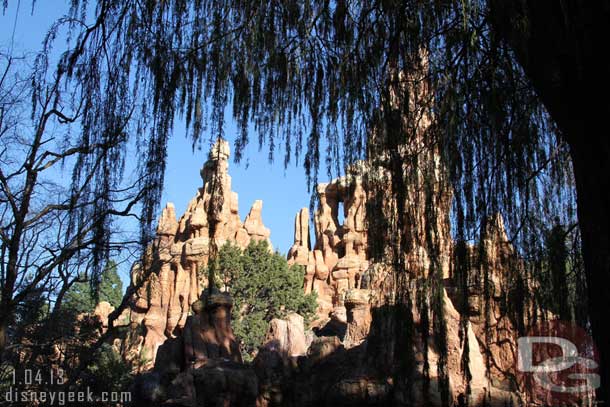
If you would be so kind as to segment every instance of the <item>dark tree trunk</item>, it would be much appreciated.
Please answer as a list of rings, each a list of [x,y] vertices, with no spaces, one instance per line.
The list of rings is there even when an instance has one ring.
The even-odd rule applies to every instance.
[[[6,348],[6,344],[8,332],[8,318],[7,318],[3,315],[1,316],[0,317],[0,362],[4,362],[4,352]]]
[[[606,139],[602,137],[581,138],[579,143],[571,144],[571,148],[578,195],[578,214],[581,233],[586,276],[587,280],[589,313],[594,339],[600,353],[602,387],[598,397],[607,403],[610,392],[610,338],[608,326],[608,313],[610,306],[610,217],[608,212],[610,208],[610,183],[608,177],[610,173],[609,152],[609,139],[605,135]],[[590,134],[601,133],[600,128],[589,128]]]
[[[565,0],[532,0],[518,1],[490,0],[490,16],[496,32],[511,45],[517,58],[570,148],[576,182],[579,227],[582,235],[582,245],[588,289],[589,313],[593,335],[600,353],[602,385],[598,392],[598,399],[610,403],[610,330],[606,328],[610,307],[610,157],[610,138],[607,133],[610,116],[610,65],[608,61],[608,43],[610,36],[610,3],[603,1]]]
[[[567,277],[567,260],[566,233],[563,227],[558,224],[551,230],[547,240],[548,249],[548,261],[552,287],[551,293],[555,307],[556,312],[562,320],[570,320],[571,317],[570,312],[569,291]]]

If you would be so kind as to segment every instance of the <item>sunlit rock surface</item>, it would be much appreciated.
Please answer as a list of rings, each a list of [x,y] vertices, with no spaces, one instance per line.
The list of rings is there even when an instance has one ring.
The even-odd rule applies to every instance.
[[[405,208],[411,238],[406,251],[399,252],[405,269],[397,273],[391,246],[392,236],[379,237],[380,218],[371,219],[367,208],[378,207],[385,216],[396,209],[388,190],[391,179],[389,172],[371,159],[353,164],[344,176],[317,186],[317,206],[313,214],[313,233],[310,233],[310,210],[302,208],[294,220],[294,243],[288,254],[288,262],[304,267],[304,293],[316,292],[318,304],[317,316],[308,326],[298,314],[272,320],[264,343],[252,363],[243,363],[230,321],[231,297],[217,292],[207,293],[207,276],[200,272],[207,263],[213,242],[219,247],[229,240],[244,248],[252,240],[269,240],[270,232],[262,222],[262,201],[256,201],[242,224],[237,211],[237,194],[232,191],[228,168],[229,147],[223,142],[215,146],[201,172],[204,184],[179,220],[171,203],[161,213],[155,243],[151,245],[143,264],[133,267],[132,284],[140,286],[125,315],[130,330],[129,339],[117,344],[126,359],[144,359],[134,388],[143,406],[153,402],[165,405],[348,406],[380,405],[431,406],[452,405],[485,406],[516,406],[529,401],[526,389],[515,378],[516,338],[535,312],[521,294],[534,288],[523,281],[523,265],[507,238],[500,216],[490,217],[485,224],[482,245],[460,244],[451,238],[449,215],[452,197],[440,174],[435,186],[435,211],[431,217],[420,200]],[[508,302],[524,304],[521,314],[529,316],[518,321],[507,309]],[[407,192],[414,194],[424,188],[423,179],[417,171]],[[103,322],[110,311],[100,304],[98,312]],[[381,244],[382,255],[373,255],[373,246]],[[425,236],[433,229],[434,246]],[[442,173],[434,166],[433,174]]]
[[[142,341],[139,349],[129,349],[130,354],[139,354],[144,361],[143,369],[153,367],[159,346],[167,340],[181,335],[188,321],[190,306],[201,297],[203,287],[207,287],[207,276],[203,271],[210,256],[210,222],[214,223],[212,238],[218,249],[228,241],[245,248],[251,240],[269,240],[270,232],[264,225],[262,219],[262,200],[255,201],[243,224],[238,213],[238,195],[231,190],[231,178],[228,173],[229,146],[225,140],[214,145],[201,171],[203,186],[189,203],[186,212],[177,220],[174,205],[169,202],[161,213],[157,229],[157,235],[145,258],[147,268],[138,263],[132,270],[131,285],[140,287],[130,304],[128,319],[142,326]]]

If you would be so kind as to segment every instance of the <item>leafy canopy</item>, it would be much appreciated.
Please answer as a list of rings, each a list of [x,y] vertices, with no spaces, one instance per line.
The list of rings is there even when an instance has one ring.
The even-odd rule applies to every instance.
[[[113,307],[117,308],[120,303],[121,303],[123,295],[122,282],[117,271],[117,264],[110,259],[101,275],[97,294],[100,301],[108,301]]]
[[[438,258],[434,217],[438,219],[438,182],[449,182],[453,196],[452,220],[456,237],[461,241],[477,239],[484,219],[498,211],[504,213],[512,242],[527,259],[545,252],[541,229],[557,215],[564,226],[575,223],[575,198],[568,152],[510,49],[493,30],[489,0],[459,1],[381,0],[368,2],[275,0],[260,2],[211,0],[180,0],[133,2],[98,0],[92,17],[87,0],[72,0],[70,12],[51,29],[37,65],[39,74],[34,81],[35,89],[45,75],[56,73],[68,89],[73,83],[81,85],[83,145],[94,145],[109,137],[121,141],[107,154],[99,172],[100,189],[110,192],[121,170],[127,143],[136,139],[140,160],[143,238],[152,224],[163,185],[167,144],[176,115],[184,115],[195,146],[208,131],[211,139],[224,136],[225,111],[230,107],[241,131],[234,143],[237,161],[250,140],[249,125],[254,124],[260,145],[268,144],[271,159],[278,145],[283,145],[285,162],[302,159],[310,184],[316,184],[319,165],[326,160],[328,172],[339,172],[356,158],[378,154],[392,173],[392,182],[385,195],[394,199],[396,216],[385,236],[372,236],[371,240],[392,237],[396,253],[407,253],[416,238]],[[235,309],[243,322],[252,314],[259,318],[243,326],[260,333],[259,323],[279,307],[275,303],[257,304],[257,299],[271,290],[255,279],[252,288],[234,288],[249,299]],[[56,68],[50,67],[48,55],[53,41],[66,25],[70,30],[69,48]],[[411,233],[410,221],[424,219],[428,229],[424,236],[401,236]],[[250,266],[238,267],[234,263],[229,269],[250,278]],[[419,123],[423,117],[434,119],[423,135]],[[424,213],[404,214],[406,204]],[[439,289],[433,307],[440,314]],[[436,270],[436,287],[441,287],[441,274]],[[415,184],[426,193],[406,188]],[[404,271],[404,264],[397,264],[396,271]],[[110,198],[99,202],[108,206]]]
[[[63,309],[77,315],[81,313],[92,312],[94,309],[96,304],[89,283],[77,281],[72,286],[66,293],[64,300],[63,298],[62,307]]]
[[[273,0],[261,2],[212,0],[147,2],[97,1],[93,17],[87,0],[73,0],[68,17],[58,22],[50,32],[40,61],[43,66],[51,45],[62,27],[72,28],[69,47],[56,69],[66,83],[83,84],[84,143],[97,143],[109,130],[127,124],[123,145],[136,138],[143,190],[141,218],[144,238],[152,224],[162,191],[167,145],[176,116],[184,116],[195,147],[207,132],[211,140],[224,136],[225,113],[229,110],[241,129],[235,141],[235,156],[238,161],[251,138],[251,124],[257,132],[259,145],[268,144],[270,159],[279,146],[283,147],[285,163],[302,160],[310,185],[317,183],[318,167],[326,161],[328,172],[342,172],[346,165],[363,156],[376,159],[392,174],[389,187],[379,195],[396,205],[390,211],[390,228],[368,239],[390,245],[395,254],[399,300],[407,295],[404,257],[416,244],[427,248],[436,271],[428,295],[437,297],[432,303],[437,320],[441,310],[438,231],[433,230],[443,213],[438,213],[444,184],[449,185],[452,202],[451,220],[455,237],[462,242],[479,239],[485,219],[499,211],[504,215],[511,241],[526,259],[546,253],[541,231],[556,215],[564,226],[575,224],[575,192],[567,145],[562,141],[510,48],[495,32],[492,22],[492,2],[483,0],[465,1],[377,0],[369,2]],[[414,222],[427,226],[423,234],[408,226]],[[126,149],[116,148],[117,161],[124,160]],[[382,215],[378,210],[370,219]]]

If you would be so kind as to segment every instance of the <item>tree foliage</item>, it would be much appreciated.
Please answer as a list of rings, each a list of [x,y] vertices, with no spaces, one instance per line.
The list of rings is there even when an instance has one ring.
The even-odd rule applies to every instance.
[[[71,312],[75,316],[82,313],[92,312],[96,304],[93,297],[90,285],[88,282],[76,282],[67,292],[63,301],[62,309]]]
[[[234,302],[232,313],[232,324],[234,332],[241,342],[241,347],[245,357],[250,357],[261,345],[268,328],[268,323],[274,318],[281,318],[291,312],[296,312],[307,320],[313,316],[317,307],[315,295],[311,294],[305,295],[303,289],[304,270],[299,266],[288,266],[286,259],[278,253],[272,253],[266,241],[256,242],[252,241],[244,251],[237,246],[227,243],[219,250],[218,261],[218,270],[226,289],[230,292]]]
[[[76,314],[87,312],[92,312],[98,302],[105,301],[116,308],[121,302],[123,296],[122,283],[117,272],[117,266],[115,262],[111,260],[106,265],[100,277],[100,281],[97,285],[97,292],[92,289],[96,286],[87,281],[78,281],[74,283],[67,292],[64,298],[62,307]]]
[[[150,141],[142,160],[149,199],[160,191],[164,166],[165,148],[176,113],[184,114],[195,144],[207,130],[213,139],[224,133],[225,109],[230,106],[241,131],[234,145],[238,161],[249,139],[248,126],[253,122],[259,134],[258,143],[268,143],[270,158],[278,145],[284,146],[285,160],[302,159],[311,182],[315,182],[325,145],[328,168],[341,172],[344,165],[365,154],[368,133],[377,126],[386,127],[397,109],[411,118],[393,129],[385,128],[386,136],[398,138],[393,142],[413,142],[415,117],[408,106],[422,79],[397,74],[421,69],[422,58],[426,59],[424,78],[434,91],[427,107],[437,114],[439,130],[427,144],[440,143],[463,204],[468,204],[465,217],[475,228],[476,215],[506,207],[506,214],[521,213],[515,204],[532,211],[544,202],[533,197],[515,200],[515,194],[539,189],[536,180],[544,168],[566,162],[566,147],[557,143],[541,105],[508,47],[491,30],[488,5],[485,1],[467,2],[380,1],[364,5],[356,2],[275,1],[260,3],[212,1],[125,2],[105,0],[97,3],[93,17],[89,3],[75,0],[67,17],[55,23],[44,46],[50,47],[60,27],[69,26],[75,33],[56,69],[68,83],[85,83],[93,92],[82,94],[85,106],[114,106],[92,116],[88,132],[116,122],[126,104],[137,107],[135,133]],[[550,172],[559,190],[570,179],[562,165]],[[404,92],[401,106],[390,107],[390,92]],[[49,63],[42,52],[39,63]],[[152,222],[153,212],[142,219]]]
[[[575,223],[575,196],[567,146],[562,142],[508,45],[494,33],[488,2],[418,1],[377,1],[363,5],[357,2],[273,1],[260,3],[215,1],[124,2],[107,0],[97,2],[93,16],[89,3],[74,0],[67,17],[58,21],[50,31],[45,47],[50,47],[60,27],[69,27],[74,34],[56,69],[65,83],[83,84],[86,144],[102,136],[104,128],[116,126],[128,111],[134,113],[126,137],[134,136],[142,148],[141,177],[144,188],[142,221],[145,228],[152,224],[162,184],[166,147],[176,114],[183,114],[195,145],[206,131],[212,139],[224,135],[225,112],[230,106],[241,131],[234,143],[237,161],[249,141],[248,126],[254,124],[260,145],[268,144],[270,159],[279,145],[284,149],[286,163],[294,159],[303,163],[311,185],[317,181],[317,169],[325,160],[328,172],[339,172],[357,158],[391,152],[383,164],[395,174],[389,191],[397,200],[400,214],[406,203],[424,199],[421,193],[409,193],[406,187],[422,170],[433,194],[437,177],[417,151],[432,151],[442,159],[445,180],[451,184],[454,197],[453,217],[457,239],[470,240],[477,238],[484,218],[502,211],[512,239],[526,257],[543,251],[542,226],[558,215],[566,225]],[[426,236],[401,236],[410,231],[403,219],[397,219],[392,234],[403,249],[415,238],[425,242]],[[433,117],[433,124],[422,136],[419,124],[423,117]],[[398,154],[400,144],[413,147],[410,154]],[[48,63],[46,48],[39,59],[40,64]]]
[[[121,302],[123,297],[122,282],[117,271],[117,264],[113,260],[109,260],[104,269],[101,275],[97,295],[98,301],[105,301],[111,304],[113,307],[117,308]]]
[[[86,133],[89,119],[82,102],[83,83],[64,86],[61,73],[47,74],[40,56],[31,70],[26,59],[8,55],[0,50],[0,140],[3,147],[0,151],[0,248],[2,254],[0,264],[0,357],[2,357],[7,331],[15,320],[15,310],[36,290],[43,289],[46,299],[55,304],[51,312],[55,317],[68,288],[78,280],[86,279],[96,285],[108,257],[132,246],[137,247],[139,242],[119,234],[111,234],[112,222],[123,216],[135,216],[134,208],[143,197],[137,181],[129,176],[123,177],[123,169],[117,155],[125,138],[125,121],[115,123],[116,127],[99,129],[103,136],[92,142]]]

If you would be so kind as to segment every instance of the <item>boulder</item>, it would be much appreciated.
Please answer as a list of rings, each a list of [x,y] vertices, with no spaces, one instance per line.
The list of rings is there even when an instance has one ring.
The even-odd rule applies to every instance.
[[[274,351],[280,354],[284,360],[305,355],[307,351],[307,342],[304,329],[304,321],[303,317],[295,313],[290,313],[283,319],[274,319],[270,322],[263,347],[270,351]]]
[[[108,326],[108,318],[111,312],[114,311],[114,307],[109,303],[105,301],[100,301],[96,306],[93,313],[95,317],[97,317],[101,323],[103,333],[107,330]]]

